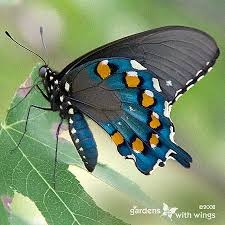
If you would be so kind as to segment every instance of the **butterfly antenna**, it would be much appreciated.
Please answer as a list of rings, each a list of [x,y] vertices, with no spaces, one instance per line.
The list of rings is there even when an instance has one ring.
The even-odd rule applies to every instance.
[[[49,58],[47,49],[46,44],[44,40],[43,33],[43,28],[41,25],[40,30],[40,34],[41,40],[45,53],[47,60],[48,58],[47,64],[48,62],[47,66],[49,63]]]
[[[21,47],[25,49],[38,57],[43,61],[45,65],[47,65],[45,60],[39,55],[33,51],[28,48],[24,46],[18,42],[10,35],[8,31],[5,31],[5,34],[14,42]]]

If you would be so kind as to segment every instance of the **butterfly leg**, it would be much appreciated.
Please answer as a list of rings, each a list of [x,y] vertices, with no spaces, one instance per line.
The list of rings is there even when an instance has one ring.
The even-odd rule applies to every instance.
[[[54,164],[53,179],[53,187],[55,190],[56,180],[56,170],[57,166],[58,150],[59,135],[60,129],[61,127],[63,122],[63,118],[61,118],[60,122],[57,128],[56,135],[56,141],[55,156]]]
[[[30,105],[27,115],[25,125],[24,131],[21,138],[20,139],[16,147],[14,147],[16,148],[10,151],[12,152],[18,148],[22,141],[22,140],[24,137],[27,131],[27,127],[29,119],[29,116],[32,108],[35,108],[48,111],[52,111],[52,110],[51,108],[47,108],[34,105]]]
[[[43,91],[39,86],[39,85],[34,86],[37,87],[37,88],[45,99],[48,101],[51,100],[49,98]]]
[[[31,92],[37,85],[31,85],[33,86],[29,87],[30,89],[22,99],[15,105],[9,109],[8,110],[7,116],[9,112],[15,108],[22,102],[26,99]]]

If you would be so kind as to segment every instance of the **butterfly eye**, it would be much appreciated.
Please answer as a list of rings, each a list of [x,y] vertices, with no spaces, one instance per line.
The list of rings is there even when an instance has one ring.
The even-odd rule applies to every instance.
[[[39,70],[39,74],[41,77],[45,77],[46,74],[47,76],[47,68],[44,66],[42,66]]]

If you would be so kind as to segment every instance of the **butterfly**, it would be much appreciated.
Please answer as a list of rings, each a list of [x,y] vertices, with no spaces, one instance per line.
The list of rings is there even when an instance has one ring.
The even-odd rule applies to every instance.
[[[174,207],[173,208],[169,208],[169,206],[165,203],[163,203],[163,213],[160,215],[163,216],[170,218],[171,221],[172,219],[172,217],[174,213],[175,213],[178,208]]]
[[[119,153],[127,159],[132,159],[140,172],[147,175],[151,173],[158,166],[163,167],[168,159],[172,158],[188,169],[193,158],[174,141],[175,129],[170,117],[171,108],[175,101],[205,75],[211,69],[219,55],[219,50],[214,39],[205,32],[192,28],[180,26],[169,26],[146,31],[129,36],[105,45],[94,50],[78,58],[65,67],[61,72],[54,71],[46,63],[40,67],[39,72],[44,89],[36,85],[43,96],[50,104],[50,108],[34,107],[52,111],[58,111],[61,119],[57,131],[57,147],[58,145],[58,134],[63,121],[67,120],[71,138],[87,170],[92,172],[97,164],[98,153],[96,143],[92,133],[85,119],[84,115],[93,120],[109,134],[116,145]]]

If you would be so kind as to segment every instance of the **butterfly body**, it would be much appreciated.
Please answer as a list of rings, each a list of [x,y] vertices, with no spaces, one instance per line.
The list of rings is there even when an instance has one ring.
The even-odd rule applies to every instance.
[[[209,70],[218,56],[218,49],[213,39],[202,32],[191,28],[181,27],[166,27],[131,36],[99,48],[74,61],[59,73],[55,72],[45,65],[41,67],[39,71],[46,93],[45,97],[50,103],[53,111],[59,111],[60,117],[68,120],[70,135],[87,169],[93,171],[97,162],[97,147],[91,131],[83,115],[87,116],[93,120],[109,134],[116,145],[119,153],[126,158],[133,159],[138,170],[145,174],[149,173],[158,166],[164,167],[167,158],[173,158],[185,167],[189,167],[192,160],[191,156],[176,144],[173,139],[174,133],[174,126],[170,118],[171,107],[178,97],[187,90]]]

